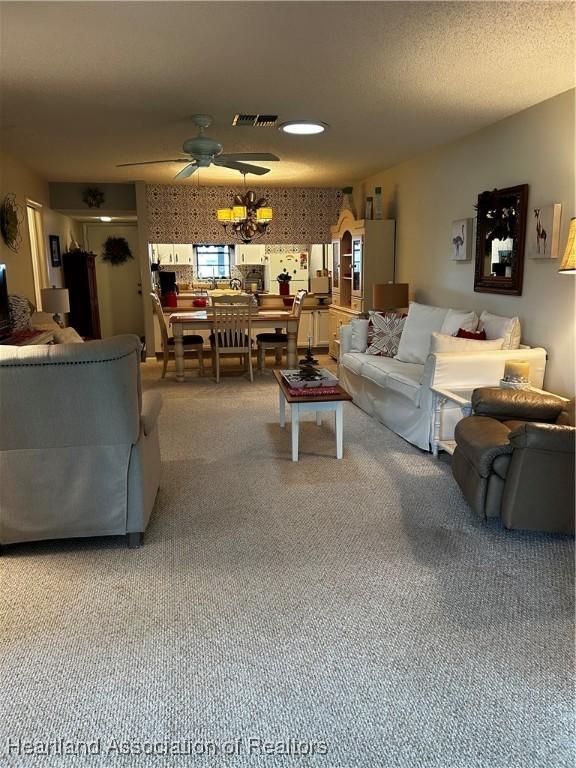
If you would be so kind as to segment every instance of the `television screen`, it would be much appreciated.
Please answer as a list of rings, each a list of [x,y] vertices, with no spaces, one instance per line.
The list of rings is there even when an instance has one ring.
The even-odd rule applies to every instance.
[[[0,264],[0,339],[10,334],[10,322],[8,300],[8,294],[6,276],[6,267],[4,264]]]

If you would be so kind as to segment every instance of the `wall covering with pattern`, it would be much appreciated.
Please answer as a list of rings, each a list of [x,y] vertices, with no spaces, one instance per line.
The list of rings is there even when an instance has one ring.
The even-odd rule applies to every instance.
[[[226,233],[216,219],[216,209],[231,206],[235,194],[243,194],[245,190],[241,187],[199,187],[191,185],[169,185],[151,184],[146,186],[149,243],[221,243],[233,244],[239,242],[230,232]],[[254,190],[259,197],[266,197],[274,212],[274,218],[269,227],[267,234],[258,239],[259,243],[330,243],[330,226],[337,222],[342,200],[342,191],[334,188],[277,188],[255,187]]]

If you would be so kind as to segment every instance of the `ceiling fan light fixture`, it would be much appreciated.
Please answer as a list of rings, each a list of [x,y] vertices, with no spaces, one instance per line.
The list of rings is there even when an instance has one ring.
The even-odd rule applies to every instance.
[[[304,120],[294,120],[282,123],[279,127],[279,130],[289,134],[298,135],[313,135],[322,133],[328,127],[326,123],[316,121]]]

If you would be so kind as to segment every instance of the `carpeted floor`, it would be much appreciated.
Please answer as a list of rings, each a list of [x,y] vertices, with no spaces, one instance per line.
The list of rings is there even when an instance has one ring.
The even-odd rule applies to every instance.
[[[301,429],[301,461],[291,463],[289,430],[281,431],[277,422],[277,390],[269,372],[251,384],[245,378],[225,378],[219,387],[209,380],[158,382],[159,366],[144,365],[145,386],[157,388],[166,396],[161,419],[163,483],[143,549],[129,551],[115,538],[30,544],[7,549],[0,561],[2,606],[0,766],[152,765],[203,766],[316,766],[324,768],[558,768],[572,764],[572,685],[573,665],[572,542],[568,538],[505,532],[496,524],[485,525],[472,516],[453,481],[447,459],[438,461],[412,447],[351,405],[345,407],[345,460],[336,462],[330,417],[319,428],[310,420]],[[18,755],[18,741],[67,739],[80,756]],[[170,757],[136,754],[139,742],[152,742],[193,753]],[[117,754],[129,740],[132,756]]]

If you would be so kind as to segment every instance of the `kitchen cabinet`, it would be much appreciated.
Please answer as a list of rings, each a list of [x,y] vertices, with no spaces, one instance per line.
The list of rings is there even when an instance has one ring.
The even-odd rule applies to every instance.
[[[325,309],[326,310],[315,310],[314,315],[314,338],[316,347],[329,347],[329,342],[330,334],[329,311]]]
[[[239,244],[235,246],[235,265],[261,265],[265,263],[265,246],[258,244]]]
[[[299,347],[307,347],[309,338],[312,337],[312,346],[314,346],[314,310],[304,310],[303,308],[300,319],[297,342]]]
[[[153,246],[153,253],[156,254],[159,264],[166,266],[193,265],[194,261],[193,244],[157,244]]]
[[[308,310],[303,310],[301,315],[298,336],[298,346],[307,347],[309,338],[311,338],[311,344],[312,348],[325,347],[329,347],[329,313],[327,309],[312,309]]]

